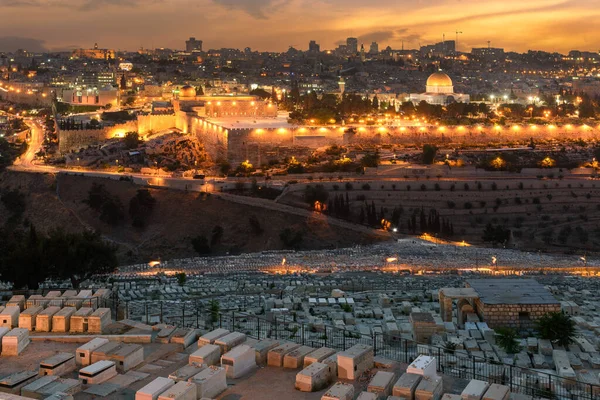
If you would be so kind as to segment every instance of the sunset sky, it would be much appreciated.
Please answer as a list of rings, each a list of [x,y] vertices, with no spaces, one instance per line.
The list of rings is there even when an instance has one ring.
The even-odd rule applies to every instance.
[[[393,48],[400,48],[403,40],[406,48],[412,48],[442,40],[444,32],[448,40],[455,39],[455,30],[464,32],[459,37],[459,51],[469,51],[473,47],[485,47],[489,39],[492,46],[517,51],[532,49],[563,52],[574,49],[596,51],[600,49],[600,0],[505,0],[499,1],[477,0],[170,0],[0,0],[0,51],[10,51],[23,47],[31,51],[60,50],[93,46],[95,41],[102,47],[126,50],[161,47],[183,49],[186,38],[193,36],[204,41],[204,48],[237,47],[265,51],[283,51],[291,45],[299,49],[306,49],[311,38],[318,41],[323,49],[330,49],[349,36],[357,36],[367,49],[371,41],[376,40],[382,49],[389,45]]]

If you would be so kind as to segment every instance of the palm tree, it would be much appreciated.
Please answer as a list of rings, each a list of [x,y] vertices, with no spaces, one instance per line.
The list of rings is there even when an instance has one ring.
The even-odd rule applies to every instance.
[[[576,325],[570,316],[561,312],[554,312],[543,315],[537,322],[536,327],[540,338],[549,340],[561,346],[565,347],[574,341],[574,337],[576,336]]]
[[[521,347],[519,343],[517,334],[515,330],[510,328],[497,328],[496,331],[496,341],[499,346],[504,349],[507,353],[512,354],[518,353]]]

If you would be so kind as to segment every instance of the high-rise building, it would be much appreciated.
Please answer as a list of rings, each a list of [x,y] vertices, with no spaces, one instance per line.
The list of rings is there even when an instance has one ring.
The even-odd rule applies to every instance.
[[[373,54],[372,55],[380,53],[379,52],[379,47],[377,42],[372,42],[370,46],[369,54]]]
[[[312,39],[309,43],[309,50],[308,48],[309,53],[311,53],[315,54],[320,52],[320,45],[313,40]]]
[[[196,40],[196,38],[194,37],[190,37],[190,39],[185,42],[186,44],[186,52],[190,53],[194,51],[202,51],[202,47],[203,43],[201,40]]]
[[[357,38],[349,37],[346,41],[346,45],[347,51],[349,55],[356,55],[358,52],[358,40]]]

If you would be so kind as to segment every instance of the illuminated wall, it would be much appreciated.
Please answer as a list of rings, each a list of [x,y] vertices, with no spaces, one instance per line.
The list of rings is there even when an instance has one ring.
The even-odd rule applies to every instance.
[[[165,130],[176,127],[176,115],[138,115],[137,120],[137,130],[140,135],[144,135],[150,132],[157,132]]]
[[[124,137],[127,132],[137,131],[137,121],[130,121],[126,123],[95,130],[58,130],[59,148],[59,153],[66,153],[97,145],[106,140],[117,137]]]

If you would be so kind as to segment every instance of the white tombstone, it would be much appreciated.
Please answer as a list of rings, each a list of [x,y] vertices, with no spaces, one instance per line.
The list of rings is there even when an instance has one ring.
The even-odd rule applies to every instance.
[[[305,392],[319,391],[328,385],[331,380],[331,376],[328,365],[318,362],[314,362],[306,367],[296,375],[296,381],[295,385],[296,389]]]
[[[422,375],[420,375],[409,373],[404,373],[396,382],[393,387],[392,391],[392,395],[412,400],[414,399],[416,389],[422,378]]]
[[[73,307],[65,307],[52,316],[52,332],[69,332],[70,328],[70,323],[71,317],[77,310]]]
[[[356,400],[378,400],[379,396],[375,393],[369,392],[362,391],[364,392],[359,393],[358,398],[357,396]]]
[[[137,391],[135,395],[135,400],[157,400],[159,395],[163,393],[168,389],[176,383],[171,379],[162,377],[158,377],[142,388]]]
[[[331,387],[321,398],[321,400],[353,400],[354,396],[354,386],[350,384],[346,384],[344,383],[338,382]]]
[[[112,378],[117,375],[116,367],[115,362],[107,360],[102,360],[83,368],[79,370],[79,378],[83,384],[96,384],[104,382]]]
[[[356,344],[345,351],[337,354],[338,374],[338,378],[343,379],[354,380],[361,376],[366,370],[372,368],[374,364],[374,354],[373,347],[371,346],[360,344]]]
[[[212,344],[218,339],[230,333],[230,331],[226,329],[218,328],[200,337],[198,341],[198,347],[201,347],[207,344]]]
[[[392,389],[395,382],[395,376],[396,376],[393,372],[383,371],[378,371],[375,375],[371,380],[368,386],[367,391],[376,395],[381,398],[385,398],[392,394]]]
[[[257,365],[267,364],[267,356],[269,351],[276,347],[280,345],[279,341],[271,339],[264,339],[255,344],[253,347],[255,351],[255,357]]]
[[[472,379],[461,393],[461,398],[464,400],[480,400],[489,387],[489,383],[481,380]]]
[[[218,363],[221,355],[221,351],[219,346],[212,344],[206,344],[197,350],[189,356],[189,363],[194,363],[210,365],[214,365]]]
[[[59,353],[40,362],[39,375],[42,376],[49,375],[53,375],[60,376],[75,369],[76,365],[75,360],[75,356],[71,353]]]
[[[415,400],[437,400],[441,397],[443,389],[443,381],[441,376],[430,377],[428,376],[424,376],[419,383],[415,391]]]
[[[436,376],[436,359],[433,357],[424,355],[420,355],[409,365],[406,372],[416,374],[418,375],[431,377]]]
[[[203,397],[210,398],[214,398],[227,389],[226,376],[226,372],[224,368],[216,366],[210,366],[190,379],[191,382],[197,385],[197,399],[202,399]]]
[[[223,355],[221,358],[221,364],[226,370],[226,376],[229,378],[236,379],[245,375],[256,368],[255,354],[252,348],[246,345],[239,345]]]
[[[314,362],[320,362],[327,358],[336,353],[336,351],[330,348],[324,347],[315,350],[305,356],[303,365],[304,369]]]
[[[175,371],[169,375],[169,378],[176,382],[183,380],[187,381],[191,378],[207,368],[207,366],[203,364],[194,363],[189,364],[184,366]]]
[[[308,346],[302,346],[288,353],[284,357],[284,362],[283,364],[284,368],[288,368],[295,369],[299,368],[303,366],[305,356],[311,353],[315,349]]]
[[[76,349],[76,365],[86,366],[91,364],[91,357],[93,352],[99,348],[103,346],[109,342],[109,340],[104,338],[95,338]]]
[[[269,366],[282,367],[285,355],[294,350],[302,346],[299,344],[288,342],[274,348],[269,351],[267,357],[267,362]]]
[[[229,351],[235,347],[243,343],[246,339],[246,335],[242,333],[238,332],[233,332],[214,340],[214,344],[219,346],[221,349],[221,353],[223,354]]]
[[[27,329],[19,328],[14,328],[2,337],[2,356],[17,356],[28,346],[30,341],[29,336],[29,332]]]
[[[17,306],[8,306],[8,304],[0,314],[0,327],[3,327],[11,329],[17,327],[19,322],[20,308]]]
[[[189,382],[184,381],[180,381],[166,390],[158,396],[158,400],[197,400],[197,388],[196,384]]]
[[[487,391],[483,396],[483,400],[508,400],[510,395],[510,389],[508,386],[497,384],[491,384]]]

